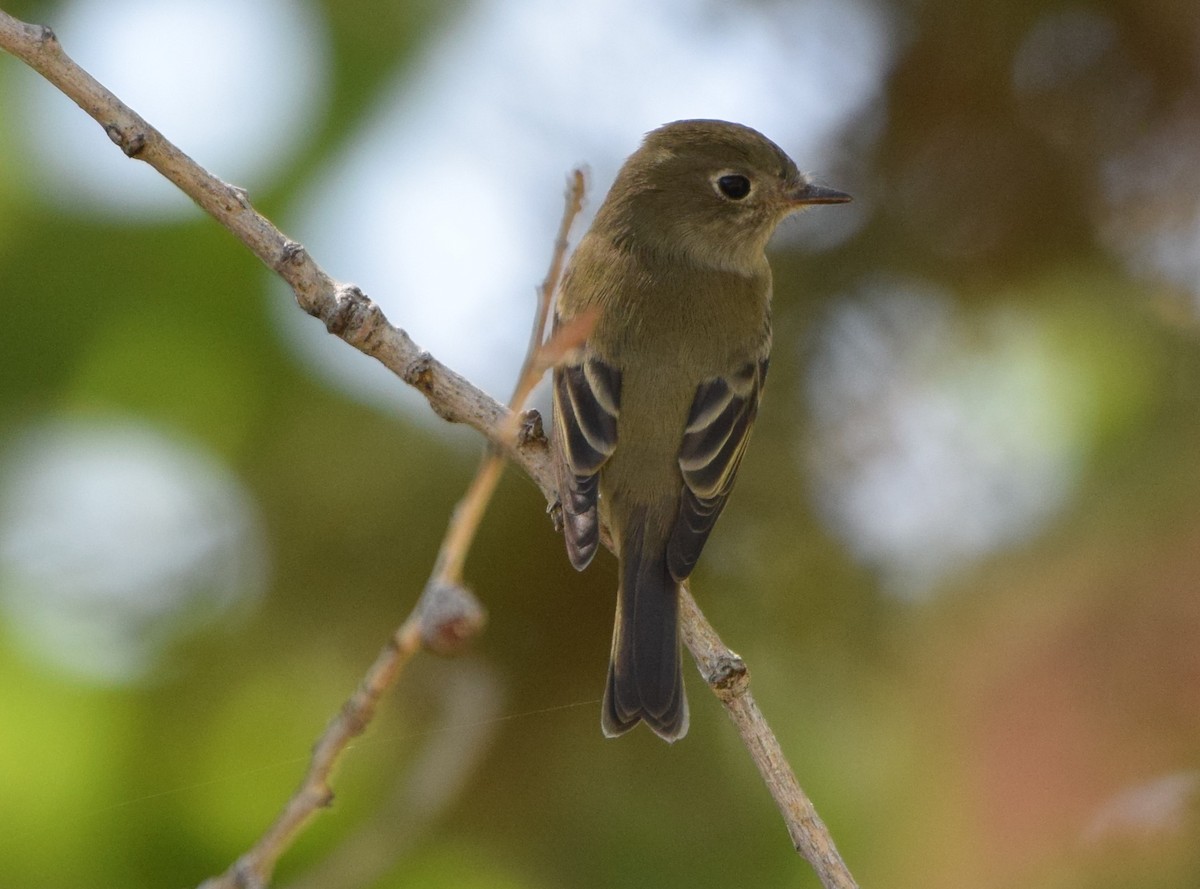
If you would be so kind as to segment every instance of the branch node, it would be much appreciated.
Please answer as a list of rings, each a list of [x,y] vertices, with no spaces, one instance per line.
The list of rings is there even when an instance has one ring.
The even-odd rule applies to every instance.
[[[128,131],[113,122],[104,126],[106,133],[112,142],[118,146],[128,158],[137,158],[144,150],[147,143],[146,133],[140,130]]]
[[[359,288],[354,284],[340,286],[336,292],[331,311],[323,317],[329,333],[351,342],[357,338],[350,333],[357,330],[362,326],[366,309],[372,305]]]
[[[230,183],[224,183],[237,205],[243,209],[249,209],[251,205],[249,198],[248,190],[244,187]]]
[[[428,351],[423,351],[403,369],[403,380],[427,396],[432,393],[433,385],[433,357]]]
[[[56,48],[58,45],[58,39],[56,34],[50,26],[42,25],[33,25],[29,28],[34,32],[34,38],[38,43],[40,49]]]
[[[316,808],[327,809],[331,809],[335,801],[335,794],[331,788],[327,786],[323,786],[316,791],[314,798],[314,804]]]
[[[372,714],[373,708],[362,706],[363,692],[361,688],[358,692],[342,704],[340,713],[341,719],[347,734],[351,737],[356,737],[362,734],[365,730]],[[314,752],[321,743],[319,739],[314,745]],[[332,792],[326,787],[326,793],[332,798]]]
[[[540,412],[534,409],[522,412],[517,433],[517,445],[521,447],[534,446],[544,449],[548,447],[548,441],[544,431],[543,422]]]
[[[416,607],[420,622],[422,644],[427,650],[440,655],[451,655],[459,653],[482,629],[486,621],[486,610],[474,594],[463,585],[434,578],[429,581]]]
[[[300,243],[292,239],[286,238],[283,243],[280,258],[276,265],[277,269],[283,266],[290,265],[301,266],[307,260],[307,252],[305,247]]]
[[[238,889],[265,889],[266,885],[264,880],[253,862],[246,860],[238,860],[234,876]]]
[[[729,650],[716,656],[711,663],[710,668],[705,678],[707,682],[713,690],[734,697],[742,694],[749,685],[750,679],[749,669],[741,657]]]

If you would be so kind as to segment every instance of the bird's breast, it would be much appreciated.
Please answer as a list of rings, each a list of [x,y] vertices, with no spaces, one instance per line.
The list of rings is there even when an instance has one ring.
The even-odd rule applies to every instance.
[[[637,284],[610,294],[589,346],[621,373],[620,411],[617,423],[617,447],[601,474],[602,502],[606,501],[606,512],[651,504],[664,510],[663,520],[673,520],[682,479],[678,464],[678,453],[697,387],[713,378],[733,374],[770,350],[769,310],[770,273],[746,277],[713,270],[666,268],[655,273],[624,277]]]

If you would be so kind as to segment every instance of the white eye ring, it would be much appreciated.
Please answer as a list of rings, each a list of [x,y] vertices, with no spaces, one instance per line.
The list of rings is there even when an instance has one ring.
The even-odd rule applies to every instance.
[[[732,201],[741,201],[750,195],[753,189],[752,180],[744,174],[736,171],[722,171],[713,178],[712,183],[714,189],[721,198]]]

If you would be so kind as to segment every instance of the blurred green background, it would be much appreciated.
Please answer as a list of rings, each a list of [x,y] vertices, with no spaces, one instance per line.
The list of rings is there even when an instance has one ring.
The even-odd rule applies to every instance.
[[[727,642],[749,661],[759,703],[863,887],[1190,887],[1200,885],[1200,25],[1193,3],[980,2],[511,2],[78,2],[4,4],[13,15],[54,25],[68,51],[219,176],[248,187],[253,200],[337,276],[361,283],[414,338],[497,394],[506,392],[553,235],[563,174],[581,160],[593,164],[591,208],[643,131],[679,116],[723,116],[759,127],[855,204],[811,211],[776,239],[776,347],[767,399],[735,494],[694,578],[695,595]],[[0,887],[190,886],[223,869],[261,833],[302,775],[309,746],[420,593],[450,511],[477,462],[478,438],[438,423],[415,397],[323,332],[231,237],[114,149],[82,113],[9,56],[0,58],[0,833]],[[531,484],[510,471],[486,520],[466,573],[491,613],[487,632],[462,659],[417,658],[335,777],[336,801],[283,860],[277,883],[312,887],[815,886],[720,707],[691,672],[692,732],[671,748],[644,732],[605,742],[597,719],[616,583],[611,557],[576,576]]]

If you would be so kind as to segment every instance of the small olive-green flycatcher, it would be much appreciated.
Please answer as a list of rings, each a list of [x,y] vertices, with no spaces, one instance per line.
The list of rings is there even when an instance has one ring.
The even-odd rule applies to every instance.
[[[616,621],[602,715],[603,733],[616,737],[644,720],[657,735],[671,742],[686,734],[689,719],[682,679],[677,615],[679,583],[689,576],[732,487],[761,398],[771,342],[770,307],[773,280],[764,250],[775,228],[788,215],[808,205],[849,201],[849,195],[811,183],[779,147],[751,128],[713,119],[672,122],[650,133],[621,170],[569,264],[556,306],[557,325],[593,308],[597,313],[596,325],[572,363],[555,369],[553,382],[554,438],[567,551],[573,565],[582,571],[595,554],[602,520],[615,541],[620,563]]]

